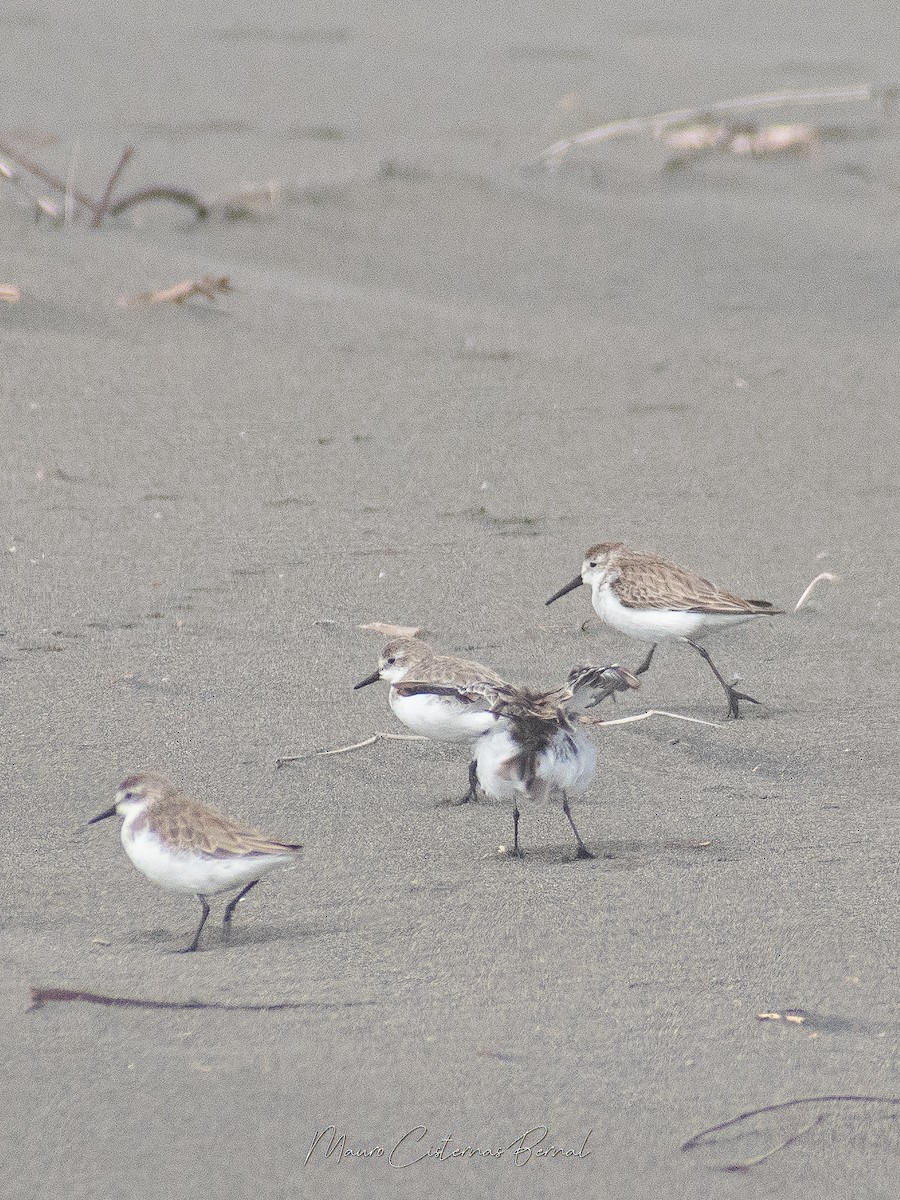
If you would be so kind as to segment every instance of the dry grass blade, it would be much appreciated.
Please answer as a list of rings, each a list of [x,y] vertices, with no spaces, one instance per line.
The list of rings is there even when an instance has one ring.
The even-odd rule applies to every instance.
[[[545,164],[558,160],[571,150],[616,138],[646,134],[657,138],[674,126],[702,122],[715,115],[756,110],[841,103],[863,102],[876,103],[890,96],[891,90],[868,85],[802,90],[789,90],[738,97],[701,106],[660,113],[645,117],[619,120],[602,125],[556,142],[542,151],[539,161]]]
[[[0,285],[0,301],[10,304],[18,303],[21,298],[21,293],[19,288],[14,285]]]
[[[213,301],[219,294],[231,292],[233,288],[229,276],[217,276],[207,275],[198,280],[187,280],[166,289],[139,293],[130,297],[121,297],[117,303],[123,307],[136,307],[168,303],[181,304],[193,297],[198,296]]]
[[[0,178],[4,179],[23,195],[34,208],[35,219],[44,214],[55,220],[61,220],[61,215],[59,208],[47,198],[39,196],[26,185],[19,174],[14,169],[0,160]]]
[[[423,631],[421,626],[404,626],[380,622],[371,622],[357,626],[361,630],[374,632],[390,639],[401,638],[418,638]]]
[[[615,719],[607,719],[598,717],[582,716],[576,718],[582,723],[610,726],[641,721],[653,716],[662,716],[691,723],[695,723],[716,728],[724,728],[721,724],[715,722],[674,713],[664,710],[647,710],[645,712]]]
[[[73,186],[71,179],[63,181],[26,155],[4,141],[0,141],[0,154],[14,162],[21,168],[42,181],[68,199],[70,206],[75,202],[95,215],[99,206],[90,196]]]
[[[825,581],[840,582],[840,576],[829,572],[822,572],[813,579],[803,592],[794,607],[793,611],[798,612],[804,607],[815,589],[820,582]]]
[[[316,757],[337,756],[372,745],[381,740],[407,740],[426,741],[430,739],[417,735],[409,735],[377,732],[369,737],[357,743],[330,749],[317,749],[305,752],[297,755],[283,756],[276,759],[276,769],[294,762],[303,761]]]

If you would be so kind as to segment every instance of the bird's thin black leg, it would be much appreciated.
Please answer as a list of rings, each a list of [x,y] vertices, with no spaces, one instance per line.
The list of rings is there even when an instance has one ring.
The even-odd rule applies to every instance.
[[[563,794],[563,810],[569,822],[575,836],[578,846],[576,858],[581,859],[592,859],[595,857],[586,847],[581,837],[572,817],[567,797]]]
[[[519,826],[520,812],[518,808],[517,802],[514,802],[513,816],[514,832],[514,845],[511,854],[512,857],[523,857],[522,851],[519,849],[518,830]]]
[[[725,691],[728,698],[728,716],[736,719],[740,718],[739,701],[743,700],[756,705],[760,703],[757,699],[738,691],[726,681],[716,667],[707,651],[699,644],[689,639],[685,639],[704,659]]]
[[[478,784],[477,761],[473,758],[470,762],[468,770],[468,790],[459,800],[455,801],[456,806],[476,801]]]
[[[229,937],[232,917],[237,905],[259,881],[254,879],[244,887],[228,904],[225,910],[223,920],[223,932],[226,942]]]
[[[632,673],[637,676],[647,672],[651,664],[655,652],[657,648],[657,644],[653,643],[645,659],[641,665],[633,670]]]
[[[197,898],[200,902],[202,907],[202,916],[192,942],[187,946],[182,948],[176,952],[183,953],[187,953],[197,951],[202,932],[210,912],[210,908],[205,896],[197,894]]]

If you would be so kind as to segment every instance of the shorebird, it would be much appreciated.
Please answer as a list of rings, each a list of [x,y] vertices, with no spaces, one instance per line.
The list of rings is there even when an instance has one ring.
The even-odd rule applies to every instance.
[[[210,911],[207,896],[240,889],[224,909],[223,932],[227,940],[235,907],[266,872],[294,861],[301,855],[303,845],[274,840],[178,792],[165,778],[154,774],[135,774],[125,779],[119,786],[114,805],[90,820],[89,825],[118,815],[124,817],[120,835],[126,854],[143,874],[163,888],[196,895],[202,907],[202,918],[191,943],[181,952],[195,952]]]
[[[648,669],[658,642],[674,640],[684,641],[701,655],[726,693],[729,717],[739,718],[739,700],[758,705],[758,700],[735,689],[719,672],[700,640],[715,631],[729,628],[760,616],[782,615],[769,601],[740,598],[718,587],[691,571],[654,554],[632,549],[621,542],[595,544],[586,553],[580,574],[545,601],[548,605],[585,583],[591,588],[593,609],[602,620],[623,634],[652,644],[646,660],[636,673],[640,674]]]
[[[558,796],[577,843],[576,858],[589,859],[594,857],[583,842],[570,811],[568,796],[586,791],[596,771],[596,747],[581,727],[588,709],[615,693],[640,686],[635,673],[615,665],[606,667],[576,666],[571,669],[565,686],[548,691],[535,691],[504,684],[475,683],[459,687],[442,686],[439,694],[459,697],[471,704],[480,704],[496,721],[477,741],[475,753],[479,781],[489,799],[513,803],[513,856],[520,857],[519,840],[520,800],[541,803]]]
[[[431,740],[472,743],[496,723],[497,717],[468,697],[463,689],[473,684],[505,685],[500,676],[490,668],[480,663],[451,655],[437,654],[426,642],[412,638],[401,638],[389,642],[382,651],[377,670],[354,686],[355,691],[383,679],[391,684],[388,699],[393,714],[413,733]],[[458,804],[475,800],[478,780],[475,758],[469,764],[469,788]]]

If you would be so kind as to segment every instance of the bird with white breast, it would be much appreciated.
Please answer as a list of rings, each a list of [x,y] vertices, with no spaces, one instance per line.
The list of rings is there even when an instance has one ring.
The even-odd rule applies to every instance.
[[[272,839],[177,791],[169,781],[156,774],[135,774],[125,779],[119,786],[113,806],[88,821],[92,824],[118,815],[124,818],[121,829],[121,842],[130,860],[146,877],[163,888],[196,895],[203,912],[193,939],[181,952],[196,952],[210,909],[207,896],[238,890],[225,909],[222,930],[227,940],[235,907],[266,873],[297,861],[304,846]]]
[[[469,697],[464,689],[473,684],[503,685],[504,681],[495,671],[481,663],[452,655],[436,653],[428,643],[415,638],[399,638],[388,643],[381,652],[377,670],[354,686],[355,691],[383,679],[391,684],[388,701],[393,713],[413,734],[432,740],[473,744],[477,738],[496,723],[497,718]],[[469,788],[458,804],[475,800],[478,781],[476,764],[473,757],[469,767]]]
[[[727,695],[727,716],[740,717],[739,701],[760,704],[753,697],[739,691],[722,676],[700,640],[713,632],[725,630],[756,618],[784,614],[769,601],[744,599],[716,586],[696,573],[652,553],[635,550],[619,541],[593,545],[586,553],[580,574],[548,599],[549,605],[583,584],[590,586],[593,609],[601,620],[625,635],[652,644],[645,662],[635,673],[641,674],[648,669],[658,643],[672,640],[685,642],[703,657]]]
[[[441,694],[461,696],[470,704],[478,704],[495,718],[495,724],[479,737],[475,749],[478,777],[488,799],[513,803],[513,846],[511,856],[522,857],[519,843],[520,802],[544,803],[558,798],[577,842],[576,858],[590,859],[595,856],[587,849],[571,815],[568,796],[585,792],[594,777],[597,762],[596,747],[584,729],[584,723],[601,723],[587,716],[587,711],[615,693],[640,686],[634,673],[614,664],[607,667],[573,666],[565,686],[547,691],[536,691],[505,684],[476,683],[455,688],[441,686]]]

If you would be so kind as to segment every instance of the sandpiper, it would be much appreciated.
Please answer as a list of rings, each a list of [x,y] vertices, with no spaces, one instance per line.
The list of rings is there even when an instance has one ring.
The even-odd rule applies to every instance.
[[[621,633],[652,644],[647,658],[637,673],[646,672],[658,643],[669,640],[683,640],[702,656],[725,691],[728,699],[728,716],[740,717],[739,700],[758,705],[758,700],[735,689],[719,672],[700,640],[716,630],[726,629],[757,617],[779,615],[783,612],[767,601],[740,598],[712,584],[695,573],[654,554],[632,549],[621,542],[595,544],[586,553],[580,574],[546,601],[548,605],[583,584],[591,586],[593,608],[600,618]]]
[[[195,894],[202,906],[202,917],[192,941],[182,952],[196,951],[210,910],[207,896],[240,889],[224,909],[223,932],[227,940],[234,911],[241,899],[273,868],[296,861],[304,846],[272,839],[178,792],[168,780],[156,774],[135,774],[125,779],[119,786],[114,805],[89,821],[89,825],[117,815],[124,817],[120,835],[124,849],[134,865],[154,883],[171,890]]]
[[[490,668],[480,663],[451,655],[437,654],[426,642],[412,638],[401,638],[389,642],[382,651],[377,670],[355,685],[354,691],[383,679],[390,682],[389,704],[396,717],[415,734],[434,740],[471,743],[496,723],[497,717],[467,695],[464,689],[471,684],[504,685],[502,678]],[[478,781],[476,762],[473,757],[469,767],[469,788],[458,804],[475,800]]]
[[[566,686],[548,691],[534,691],[505,684],[476,683],[456,689],[454,693],[482,706],[496,718],[495,723],[477,740],[476,749],[477,775],[488,798],[513,803],[513,856],[520,857],[518,834],[520,816],[519,801],[545,802],[557,795],[577,841],[577,858],[594,858],[582,840],[571,813],[567,795],[585,792],[596,771],[596,748],[579,723],[587,720],[585,711],[615,693],[640,686],[635,673],[615,665],[606,667],[576,666],[571,669]],[[449,686],[441,688],[441,694],[452,692]]]

